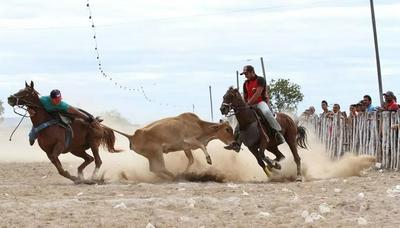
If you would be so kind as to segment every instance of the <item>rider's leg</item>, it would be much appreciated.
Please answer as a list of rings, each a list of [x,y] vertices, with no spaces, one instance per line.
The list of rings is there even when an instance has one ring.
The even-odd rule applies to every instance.
[[[238,125],[235,127],[234,134],[235,141],[228,145],[224,147],[225,149],[229,150],[233,150],[237,152],[239,152],[241,148],[242,142],[240,139],[240,132],[239,125]]]
[[[271,128],[274,130],[275,134],[275,138],[278,144],[278,145],[283,143],[284,142],[284,138],[281,132],[281,127],[277,121],[274,117],[271,111],[266,102],[260,102],[257,104],[257,108],[259,108],[262,112]]]

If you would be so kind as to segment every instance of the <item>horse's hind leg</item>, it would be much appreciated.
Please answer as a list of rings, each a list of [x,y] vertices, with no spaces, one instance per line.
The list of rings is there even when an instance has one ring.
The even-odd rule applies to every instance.
[[[274,161],[278,162],[282,161],[285,157],[280,151],[278,147],[276,146],[272,147],[268,147],[267,150],[274,154],[276,158],[275,157]]]
[[[95,164],[95,168],[92,175],[92,180],[96,179],[97,178],[97,174],[102,164],[102,161],[99,154],[99,149],[98,147],[100,146],[95,146],[91,147],[91,148],[94,158]]]
[[[288,144],[293,155],[293,157],[297,167],[297,176],[296,181],[302,181],[301,168],[301,159],[298,153],[297,146],[295,141],[291,141],[290,144],[288,141]]]
[[[84,162],[79,166],[77,170],[78,170],[78,177],[80,180],[84,180],[84,177],[83,172],[84,168],[92,162],[93,162],[94,158],[85,152],[85,150],[80,150],[78,151],[71,151],[71,153],[78,157],[80,157],[84,159]]]

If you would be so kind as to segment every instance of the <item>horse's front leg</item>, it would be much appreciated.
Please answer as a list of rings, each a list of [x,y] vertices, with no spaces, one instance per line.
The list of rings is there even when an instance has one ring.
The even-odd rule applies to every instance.
[[[269,146],[267,141],[263,140],[262,139],[259,150],[260,154],[262,157],[264,162],[266,162],[268,166],[273,168],[279,170],[281,169],[281,165],[279,164],[279,160],[275,159],[276,160],[273,160],[264,154],[266,147],[267,149],[267,150],[271,152],[275,155],[274,150],[271,150],[272,147]],[[275,145],[276,149],[278,148]],[[278,151],[280,154],[279,150]],[[282,156],[284,157],[283,154]]]
[[[68,171],[64,170],[64,169],[58,157],[59,157],[60,154],[64,146],[59,144],[56,145],[51,153],[47,153],[47,155],[50,160],[57,169],[60,175],[64,176],[64,177],[69,179],[74,182],[75,182],[79,179],[76,176],[70,175]]]
[[[249,149],[255,157],[259,165],[263,170],[265,174],[269,177],[272,175],[272,168],[268,165],[267,167],[263,160],[263,157],[265,156],[262,156],[258,148],[258,147],[253,146],[255,147],[250,147]]]

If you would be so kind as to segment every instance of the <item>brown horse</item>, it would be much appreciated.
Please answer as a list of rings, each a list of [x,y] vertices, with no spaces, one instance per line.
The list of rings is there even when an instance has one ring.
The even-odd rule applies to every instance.
[[[235,115],[239,123],[240,137],[245,145],[246,145],[256,158],[258,163],[263,169],[265,173],[269,176],[271,175],[271,169],[274,168],[280,169],[280,165],[276,163],[285,157],[279,150],[275,137],[269,137],[265,134],[269,130],[261,125],[256,114],[255,110],[246,103],[244,101],[238,90],[230,87],[223,98],[223,102],[220,109],[223,115],[227,115],[233,109]],[[301,169],[300,156],[298,155],[297,146],[306,149],[306,132],[304,127],[296,125],[294,121],[287,115],[283,113],[277,113],[277,120],[282,128],[282,133],[293,155],[297,168],[297,179],[298,181],[302,180]],[[273,161],[264,155],[265,149],[273,153],[277,158]]]
[[[73,132],[73,137],[69,146],[66,146],[65,141],[66,129],[58,125],[52,125],[42,130],[38,134],[38,142],[41,149],[46,152],[47,156],[57,169],[59,174],[77,183],[82,183],[91,184],[96,183],[95,178],[98,171],[102,163],[99,153],[99,146],[102,145],[110,152],[120,152],[114,148],[115,138],[113,131],[101,126],[98,121],[93,121],[91,124],[81,119],[74,119],[71,125]],[[8,98],[8,102],[12,107],[16,106],[23,107],[25,106],[30,114],[30,118],[34,127],[38,126],[53,119],[53,118],[43,107],[39,99],[39,93],[34,88],[34,84],[33,82],[29,85],[25,82],[25,88],[16,93]],[[78,177],[71,175],[68,171],[64,170],[59,158],[59,154],[71,152],[74,155],[85,160],[78,168]],[[95,168],[92,177],[92,181],[84,180],[83,173],[84,168],[92,162],[95,161]],[[85,151],[90,148],[93,154],[94,158]]]

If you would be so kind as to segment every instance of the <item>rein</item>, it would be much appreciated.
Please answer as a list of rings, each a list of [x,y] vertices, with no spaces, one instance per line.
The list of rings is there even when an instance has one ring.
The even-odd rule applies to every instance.
[[[12,141],[12,138],[14,134],[21,124],[25,117],[31,117],[31,115],[28,116],[27,114],[28,112],[28,108],[25,107],[31,106],[39,108],[42,108],[38,105],[34,104],[34,103],[23,100],[22,97],[18,97],[14,95],[11,95],[12,98],[13,96],[16,100],[16,104],[13,108],[14,113],[22,117],[18,124],[13,131],[10,136],[9,141]],[[16,107],[20,108],[21,109],[25,110],[25,114],[22,114],[16,111]],[[20,100],[24,101],[26,104],[23,105],[19,104]]]
[[[18,124],[11,134],[9,140],[10,141],[12,141],[12,138],[14,134],[24,119],[25,117],[29,117],[25,114],[27,114],[27,110],[24,115],[21,114],[16,112],[14,108],[14,112],[17,113],[17,114],[22,116],[22,117]]]
[[[232,106],[232,104],[231,103],[227,104],[229,103],[222,103],[222,105],[227,106],[229,108],[229,112],[224,116],[230,117],[239,113],[244,110],[249,109],[251,109],[251,107],[247,105],[239,106]],[[233,110],[233,112],[230,111]]]

